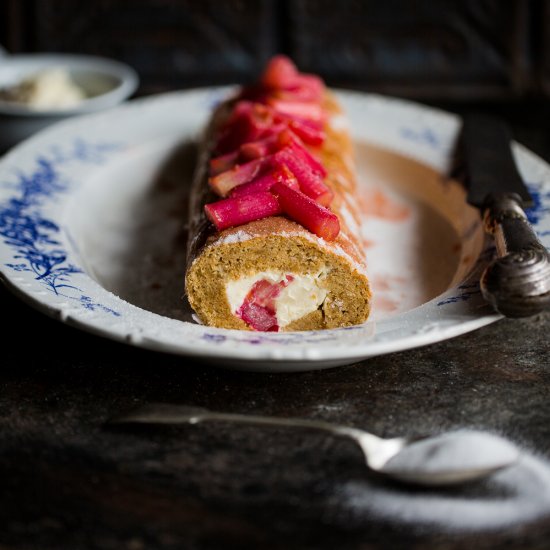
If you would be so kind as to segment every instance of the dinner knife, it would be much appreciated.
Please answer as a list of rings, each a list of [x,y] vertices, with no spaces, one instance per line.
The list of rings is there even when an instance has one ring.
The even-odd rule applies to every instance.
[[[484,271],[480,280],[480,288],[485,299],[500,313],[509,317],[527,317],[541,312],[550,307],[550,254],[540,241],[528,221],[524,208],[533,205],[532,198],[517,169],[511,150],[511,132],[501,119],[479,114],[465,116],[462,132],[462,144],[461,151],[468,202],[479,209],[482,215],[485,231],[493,236],[498,256]]]

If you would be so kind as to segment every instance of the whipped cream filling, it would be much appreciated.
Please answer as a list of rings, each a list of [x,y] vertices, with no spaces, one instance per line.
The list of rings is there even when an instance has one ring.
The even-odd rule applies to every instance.
[[[327,290],[319,285],[326,276],[327,272],[323,270],[315,274],[296,274],[277,271],[264,271],[250,276],[228,281],[226,285],[226,295],[232,313],[236,316],[256,282],[264,280],[272,284],[277,284],[285,281],[292,280],[282,289],[274,300],[275,312],[278,327],[282,328],[294,321],[318,309],[327,296]]]

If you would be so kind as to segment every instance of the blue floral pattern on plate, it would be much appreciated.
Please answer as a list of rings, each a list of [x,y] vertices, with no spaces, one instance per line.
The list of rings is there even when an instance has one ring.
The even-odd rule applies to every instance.
[[[29,173],[20,172],[16,175],[17,181],[12,186],[18,194],[0,205],[0,235],[6,244],[14,249],[13,262],[4,264],[16,272],[32,272],[36,281],[55,294],[78,301],[84,309],[94,311],[98,309],[118,317],[120,313],[111,308],[96,302],[89,296],[82,294],[75,296],[64,293],[69,289],[81,290],[71,283],[71,276],[83,272],[81,268],[67,261],[67,254],[58,239],[60,228],[55,222],[44,217],[41,211],[41,207],[46,199],[51,200],[56,195],[67,191],[71,183],[62,177],[58,168],[67,163],[76,161],[86,164],[101,164],[105,162],[109,154],[120,149],[120,145],[107,143],[91,144],[82,139],[76,139],[68,149],[52,148],[49,154],[37,156],[34,169]]]

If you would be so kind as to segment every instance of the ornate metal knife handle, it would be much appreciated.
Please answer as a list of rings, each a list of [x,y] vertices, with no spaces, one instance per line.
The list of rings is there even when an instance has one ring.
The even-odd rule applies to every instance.
[[[498,257],[482,274],[480,285],[483,296],[498,311],[507,317],[527,317],[541,312],[550,307],[550,254],[540,242],[530,225],[522,208],[521,198],[515,192],[488,196],[484,213],[485,230],[494,236]]]

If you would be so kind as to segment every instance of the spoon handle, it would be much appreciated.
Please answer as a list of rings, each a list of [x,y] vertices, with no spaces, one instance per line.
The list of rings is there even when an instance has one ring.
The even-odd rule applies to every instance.
[[[157,403],[152,403],[141,407],[125,415],[113,418],[108,423],[113,424],[165,424],[169,425],[180,424],[195,424],[206,421],[217,421],[280,427],[296,427],[324,431],[339,436],[350,437],[356,441],[358,434],[365,434],[360,430],[323,421],[295,418],[287,418],[242,414],[215,412],[203,408]]]
[[[372,469],[380,470],[388,460],[399,452],[408,441],[403,438],[397,438],[386,440],[360,429],[330,423],[325,421],[304,419],[215,412],[203,408],[157,403],[152,403],[141,407],[125,415],[111,419],[109,424],[163,424],[167,425],[188,424],[196,424],[206,421],[217,421],[238,423],[242,424],[310,429],[349,439],[361,450],[366,464]]]

